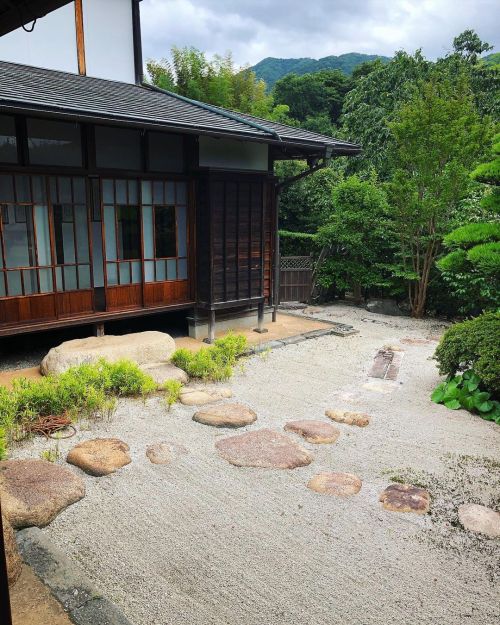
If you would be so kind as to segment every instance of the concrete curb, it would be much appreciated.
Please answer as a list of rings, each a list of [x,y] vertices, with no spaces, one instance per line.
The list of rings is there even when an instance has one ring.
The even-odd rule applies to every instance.
[[[100,595],[81,571],[65,554],[51,544],[48,539],[39,528],[32,527],[18,531],[16,537],[20,553],[25,563],[29,565],[61,604],[72,621],[77,625],[132,625],[129,621],[115,605]]]
[[[297,344],[304,341],[330,335],[342,336],[343,337],[360,333],[351,326],[321,320],[321,322],[333,326],[329,328],[310,331],[297,335],[281,339],[277,339],[251,346],[245,351],[244,355],[248,356],[261,353],[273,349],[277,349],[289,345]],[[301,314],[300,318],[305,318]]]

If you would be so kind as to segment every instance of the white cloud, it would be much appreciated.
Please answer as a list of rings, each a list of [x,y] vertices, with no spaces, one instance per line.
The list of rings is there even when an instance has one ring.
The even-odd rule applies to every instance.
[[[391,55],[399,48],[411,52],[421,47],[426,56],[433,59],[451,50],[453,37],[467,28],[474,28],[482,39],[498,47],[499,37],[498,0],[317,0],[308,3],[301,0],[143,0],[141,7],[143,45],[145,58],[168,57],[171,45],[183,46],[191,45],[205,51],[210,55],[231,50],[237,64],[255,63],[267,56],[286,57],[318,57],[355,51]]]

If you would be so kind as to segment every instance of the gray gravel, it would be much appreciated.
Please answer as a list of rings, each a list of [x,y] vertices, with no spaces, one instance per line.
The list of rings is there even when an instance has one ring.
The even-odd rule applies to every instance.
[[[60,445],[64,452],[75,442],[96,436],[118,436],[130,445],[133,462],[115,474],[100,479],[86,476],[87,496],[60,515],[44,532],[71,557],[81,563],[90,579],[136,625],[422,625],[492,625],[500,618],[494,544],[477,536],[473,542],[443,514],[423,517],[385,512],[377,500],[392,475],[404,470],[423,472],[444,486],[432,493],[440,510],[446,508],[447,453],[498,459],[500,428],[462,411],[452,411],[429,402],[429,394],[440,379],[431,357],[436,343],[404,347],[405,351],[398,382],[370,381],[366,376],[376,351],[385,344],[398,342],[403,337],[425,338],[443,329],[439,322],[385,317],[346,306],[334,306],[317,315],[360,328],[360,334],[346,338],[329,336],[293,345],[250,359],[230,383],[236,400],[247,404],[258,413],[258,421],[242,431],[268,426],[281,430],[288,420],[322,418],[326,408],[340,408],[370,412],[373,422],[364,429],[340,425],[342,432],[337,444],[320,446],[303,443],[316,457],[310,466],[289,471],[236,468],[218,457],[213,442],[235,432],[211,428],[191,421],[194,409],[176,405],[169,414],[157,396],[146,401],[122,400],[113,422],[97,424]],[[304,486],[314,473],[327,470],[352,471],[364,480],[360,494],[346,500],[315,494]],[[187,448],[168,466],[152,465],[144,454],[148,444],[167,440]],[[454,498],[471,497],[490,506],[491,492],[482,490],[480,458],[474,466],[478,476],[472,493],[454,489]],[[16,456],[36,456],[48,444],[39,438],[16,450]],[[461,501],[452,501],[448,507],[452,512]],[[486,475],[491,482],[493,462]]]

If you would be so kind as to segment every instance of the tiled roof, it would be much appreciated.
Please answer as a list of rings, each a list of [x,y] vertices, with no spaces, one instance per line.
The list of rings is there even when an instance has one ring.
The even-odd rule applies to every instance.
[[[319,134],[193,101],[171,93],[148,87],[5,62],[0,61],[0,110],[16,110],[26,112],[47,112],[74,118],[82,118],[100,122],[111,121],[220,136],[225,135],[305,148],[329,149],[334,153],[357,154],[360,150],[358,146]]]

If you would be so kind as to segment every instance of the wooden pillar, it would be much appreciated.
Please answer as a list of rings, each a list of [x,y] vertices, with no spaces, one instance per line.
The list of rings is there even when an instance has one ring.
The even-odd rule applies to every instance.
[[[77,56],[78,64],[78,71],[80,75],[86,75],[85,45],[84,38],[83,9],[82,2],[84,0],[75,0],[75,15],[76,37]]]
[[[258,304],[258,327],[254,329],[255,332],[262,333],[267,333],[268,331],[264,326],[264,301],[262,301],[262,302]]]

